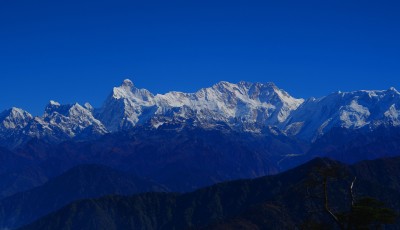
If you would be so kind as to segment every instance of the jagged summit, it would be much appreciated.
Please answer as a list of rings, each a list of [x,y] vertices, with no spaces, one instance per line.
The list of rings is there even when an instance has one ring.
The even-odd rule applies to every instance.
[[[32,138],[40,138],[55,142],[71,139],[89,139],[98,137],[108,132],[104,126],[100,121],[93,117],[92,111],[85,107],[84,107],[77,103],[73,104],[62,105],[59,103],[52,100],[48,104],[42,117],[34,117],[26,111],[14,107],[4,111],[0,114],[0,139],[1,143],[6,143],[6,146],[12,148],[24,143]]]
[[[122,84],[118,87],[114,87],[112,93],[112,97],[116,99],[131,99],[137,102],[150,100],[153,96],[148,90],[144,89],[140,89],[136,88],[131,80],[127,79],[125,79]]]
[[[84,105],[85,108],[90,111],[93,112],[94,110],[93,106],[88,102],[87,101]]]
[[[391,87],[386,91],[388,91],[392,92],[396,94],[400,94],[398,90],[397,92],[397,89],[395,87]]]
[[[29,113],[28,112],[21,109],[19,108],[13,107],[11,108],[6,110],[0,113],[0,130],[6,131],[7,130],[11,130],[22,129],[26,127],[29,122],[33,119],[33,116]]]
[[[12,107],[12,108],[4,110],[4,111],[0,113],[0,118],[4,118],[4,116],[14,116],[12,117],[20,116],[24,117],[27,116],[32,117],[32,115],[26,111],[20,108],[14,107]]]
[[[59,109],[61,106],[61,104],[53,100],[50,100],[45,109],[45,114],[49,114],[55,111],[59,110]],[[70,106],[68,105],[63,105],[63,107]]]
[[[133,82],[129,79],[125,79],[122,84],[123,87],[126,87],[133,88],[134,86]]]
[[[50,106],[60,106],[60,103],[53,100],[50,100],[49,103]]]

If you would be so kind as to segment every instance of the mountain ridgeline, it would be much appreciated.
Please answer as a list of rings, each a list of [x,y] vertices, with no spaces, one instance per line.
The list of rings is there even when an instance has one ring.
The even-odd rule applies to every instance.
[[[251,180],[242,180],[223,183],[185,194],[163,193],[148,193],[130,196],[108,196],[96,199],[88,199],[75,202],[31,224],[21,228],[21,230],[52,229],[66,230],[75,229],[105,229],[109,230],[124,229],[309,229],[310,224],[316,223],[320,224],[318,229],[337,229],[334,221],[324,209],[325,202],[323,198],[318,196],[322,190],[322,185],[316,181],[324,174],[318,174],[326,169],[332,169],[344,176],[331,178],[327,187],[327,195],[336,212],[344,212],[349,211],[351,200],[348,190],[354,177],[357,179],[352,190],[358,200],[365,196],[378,197],[390,208],[398,212],[400,208],[400,173],[399,169],[400,157],[363,162],[353,165],[344,164],[324,158],[317,158],[303,165],[278,175],[263,177]],[[400,229],[400,224],[399,220],[393,219],[391,225],[387,225],[385,229]]]
[[[129,173],[123,172],[99,165],[87,165],[83,164],[73,168],[41,185],[32,189],[18,193],[0,200],[0,229],[12,229],[27,224],[68,204],[74,201],[86,198],[91,198],[103,196],[111,194],[128,195],[153,191],[164,192],[168,191],[167,188],[149,180],[143,179]]]
[[[4,159],[0,173],[0,198],[37,186],[73,167],[82,164],[99,164],[135,174],[143,178],[150,178],[170,188],[174,191],[189,191],[219,182],[241,178],[250,178],[277,173],[286,167],[283,159],[287,153],[300,154],[305,151],[306,145],[286,137],[272,134],[267,135],[255,136],[244,133],[224,132],[218,130],[186,129],[180,131],[159,129],[136,129],[129,132],[120,132],[106,135],[95,140],[82,142],[70,141],[55,145],[36,139],[30,141],[21,148],[10,151],[4,148],[0,155]],[[289,163],[297,164],[294,159]]]
[[[299,99],[293,97],[272,83],[258,83],[240,82],[236,84],[225,82],[220,82],[209,88],[204,88],[194,93],[170,92],[163,95],[159,94],[155,95],[145,89],[139,89],[129,80],[124,80],[121,86],[114,88],[101,108],[93,108],[88,102],[84,105],[77,104],[63,105],[51,100],[42,116],[36,117],[21,109],[15,107],[0,113],[0,145],[10,148],[15,148],[34,138],[39,138],[53,143],[57,143],[67,140],[90,140],[109,133],[129,130],[138,126],[156,129],[162,127],[172,127],[177,130],[186,127],[194,127],[206,129],[229,129],[239,132],[262,133],[266,130],[271,130],[278,135],[284,135],[310,142],[314,141],[334,128],[343,128],[368,132],[382,126],[396,127],[400,125],[400,94],[396,89],[346,92],[337,92],[321,98]]]

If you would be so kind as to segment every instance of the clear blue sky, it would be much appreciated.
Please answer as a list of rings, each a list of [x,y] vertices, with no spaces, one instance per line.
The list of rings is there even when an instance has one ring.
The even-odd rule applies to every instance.
[[[15,106],[25,109],[36,115],[42,114],[44,107],[50,99],[68,103],[89,101],[95,106],[100,106],[113,87],[126,78],[131,78],[138,87],[146,88],[155,93],[162,93],[172,90],[193,92],[200,88],[209,86],[221,80],[236,82],[242,80],[254,82],[274,82],[294,96],[299,97],[321,96],[337,90],[375,89],[400,88],[400,1],[337,1],[266,1],[134,1],[82,1],[0,0],[0,110]]]

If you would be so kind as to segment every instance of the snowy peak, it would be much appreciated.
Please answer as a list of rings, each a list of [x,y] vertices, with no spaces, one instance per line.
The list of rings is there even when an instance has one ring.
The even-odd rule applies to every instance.
[[[100,136],[108,132],[102,123],[96,119],[94,117],[91,111],[77,103],[70,105],[62,105],[59,103],[51,100],[46,107],[43,117],[34,117],[24,110],[17,108],[13,108],[3,111],[0,115],[0,142],[3,143],[12,148],[24,143],[32,138],[42,138],[47,140],[56,142],[71,139],[82,139],[85,135],[84,139],[88,139]]]
[[[19,108],[13,107],[12,108],[4,111],[0,114],[0,119],[2,120],[8,117],[9,118],[20,118],[25,119],[23,118],[28,118],[32,119],[32,115],[26,111]]]
[[[145,109],[154,105],[154,95],[145,89],[139,89],[135,87],[131,80],[127,79],[122,82],[122,85],[118,87],[114,87],[110,96],[106,100],[101,108],[95,111],[96,116],[105,126],[108,130],[113,131],[117,131],[122,129],[126,129],[134,127],[140,121],[140,117]]]
[[[51,100],[50,101],[48,105],[49,106],[59,107],[60,105],[61,104],[55,101]]]
[[[93,106],[89,103],[87,101],[84,105],[84,108],[90,111],[91,112],[95,111],[94,110]]]
[[[122,84],[122,88],[123,87],[133,88],[134,86],[133,82],[129,79],[125,79]]]
[[[237,84],[235,84],[224,82],[219,83],[213,87],[221,93],[220,97],[225,98],[224,103],[234,100],[237,107],[235,109],[234,116],[248,121],[249,122],[260,122],[268,125],[280,123],[285,121],[291,112],[301,105],[305,101],[302,99],[298,99],[291,97],[286,91],[279,89],[274,83],[251,83],[242,81]],[[245,110],[243,110],[243,105],[245,105]],[[257,117],[253,116],[258,113]],[[225,95],[231,95],[228,97]],[[240,116],[241,114],[245,116]]]
[[[396,94],[400,94],[394,87],[391,87],[386,91],[391,92],[392,92]]]
[[[46,107],[45,110],[44,117],[48,116],[54,113],[67,114],[71,106],[69,105],[62,105],[56,101],[50,100],[50,101]]]
[[[136,88],[131,80],[127,79],[125,79],[120,87],[115,87],[113,88],[112,97],[115,99],[126,99],[136,103],[147,102],[151,101],[154,96],[148,90],[144,89],[140,89]]]
[[[77,103],[73,104],[61,105],[58,103],[51,100],[49,104],[46,108],[43,120],[48,123],[50,128],[55,131],[61,135],[66,135],[70,137],[74,137],[80,134],[84,130],[90,127],[96,132],[98,132],[93,134],[103,134],[107,133],[107,131],[103,124],[93,116],[92,111],[86,107],[92,108],[89,103],[84,107]]]
[[[45,110],[45,114],[43,115],[44,119],[46,117],[50,117],[55,115],[58,114],[68,117],[79,116],[85,115],[86,116],[92,116],[92,114],[91,110],[93,110],[93,109],[89,103],[87,103],[83,106],[78,103],[72,104],[68,104],[62,105],[57,102],[53,101],[49,101],[51,102],[46,106]]]
[[[396,126],[400,125],[399,119],[400,95],[394,88],[387,90],[364,90],[349,92],[336,92],[320,99],[308,100],[293,113],[289,122],[285,127],[291,127],[296,126],[298,128],[295,134],[305,139],[315,139],[322,135],[334,127],[340,127],[350,129],[362,129],[360,128],[373,129],[382,125],[392,125]]]
[[[29,113],[28,112],[18,108],[13,107],[13,108],[6,110],[1,113],[0,114],[0,130],[13,130],[22,129],[27,126],[29,122],[33,119],[33,116]]]
[[[77,103],[73,104],[68,104],[62,105],[57,102],[53,101],[50,101],[45,110],[44,118],[45,117],[50,116],[55,114],[56,113],[61,114],[65,116],[70,116],[72,111],[77,110],[84,111],[88,110],[86,108]]]

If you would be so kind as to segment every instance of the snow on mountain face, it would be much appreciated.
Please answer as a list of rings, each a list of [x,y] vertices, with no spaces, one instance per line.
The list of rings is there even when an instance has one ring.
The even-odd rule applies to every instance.
[[[148,110],[154,106],[154,97],[148,90],[142,89],[137,89],[134,85],[130,80],[126,79],[120,87],[114,87],[114,88],[111,94],[105,102],[102,108],[97,111],[97,116],[110,131],[117,131],[123,129],[127,129],[133,127],[141,120],[141,116],[144,116]]]
[[[393,88],[385,91],[365,91],[365,90],[350,92],[342,92],[334,93],[319,99],[312,98],[303,103],[291,116],[283,126],[286,130],[286,134],[295,135],[308,140],[312,140],[322,135],[334,127],[341,127],[349,129],[359,129],[363,128],[372,129],[382,125],[396,126],[400,126],[400,93]]]
[[[299,137],[306,140],[313,140],[322,135],[334,127],[342,127],[350,129],[368,128],[372,129],[381,125],[387,125],[396,126],[400,125],[400,95],[394,88],[384,91],[359,91],[344,93],[338,92],[319,99],[311,98],[307,100],[293,98],[286,92],[278,88],[272,83],[261,84],[257,83],[240,82],[236,84],[222,81],[211,87],[201,89],[195,93],[172,92],[154,95],[144,89],[137,89],[130,80],[125,80],[121,86],[114,88],[113,92],[104,105],[98,112],[97,116],[109,130],[116,131],[133,127],[139,124],[150,124],[154,129],[164,124],[194,125],[205,128],[213,128],[223,124],[240,131],[258,132],[266,126],[276,127],[287,135]]]
[[[70,105],[60,105],[58,102],[50,101],[49,105],[45,108],[45,113],[42,118],[44,122],[48,124],[48,127],[54,131],[72,138],[78,135],[86,129],[91,128],[93,132],[93,135],[101,135],[107,133],[106,129],[100,121],[95,118],[90,110],[91,106],[87,102],[85,108],[77,103]]]
[[[28,124],[33,118],[33,116],[27,112],[21,109],[13,107],[13,108],[3,111],[0,115],[0,131],[14,130],[21,129],[25,128]]]
[[[22,143],[26,140],[27,135],[25,134],[25,130],[34,119],[32,115],[25,111],[21,109],[13,107],[13,108],[3,111],[0,115],[0,145],[5,146],[11,147],[16,146]]]
[[[271,83],[266,84],[241,82],[237,84],[225,82],[220,82],[209,88],[202,89],[195,93],[170,92],[164,95],[158,94],[155,96],[145,89],[137,89],[130,80],[125,80],[121,86],[114,88],[112,93],[98,112],[97,116],[106,126],[109,130],[114,131],[132,127],[138,124],[151,123],[154,128],[167,122],[185,122],[189,120],[194,121],[194,125],[207,128],[213,127],[221,122],[232,127],[241,126],[244,124],[257,124],[259,130],[266,125],[273,125],[284,122],[288,117],[303,101],[303,99],[296,99],[292,97],[284,91],[279,89]]]
[[[50,101],[42,117],[34,117],[27,112],[17,108],[13,108],[0,113],[0,145],[16,146],[33,137],[56,141],[72,139],[88,139],[100,136],[106,133],[129,129],[138,125],[142,125],[157,128],[164,125],[177,128],[185,126],[194,126],[210,129],[222,126],[245,132],[262,132],[266,128],[272,132],[293,136],[309,141],[314,140],[334,127],[341,127],[349,129],[357,129],[372,130],[381,125],[390,126],[400,126],[400,94],[394,87],[384,91],[368,91],[364,90],[344,93],[338,92],[318,99],[312,98],[306,100],[293,98],[286,92],[278,88],[272,83],[258,83],[240,82],[236,84],[222,81],[208,88],[204,88],[194,93],[172,92],[154,95],[146,89],[139,89],[129,80],[124,80],[121,86],[113,88],[112,92],[100,109],[94,109],[88,102],[83,106],[78,104],[68,105],[62,105],[54,101]]]
[[[271,83],[266,84],[241,82],[237,84],[225,82],[220,82],[209,88],[202,89],[193,94],[186,94],[175,92],[156,96],[157,104],[162,108],[187,107],[190,112],[195,115],[192,118],[198,122],[200,126],[206,127],[215,123],[223,122],[232,127],[244,124],[258,124],[259,128],[266,125],[274,125],[282,122],[286,120],[291,111],[295,110],[303,101],[302,99],[295,99]],[[186,116],[185,113],[180,116]]]
[[[88,103],[85,108],[78,104],[70,105],[61,105],[54,101],[50,101],[42,117],[34,117],[30,114],[22,109],[14,108],[5,111],[0,114],[0,143],[9,147],[14,147],[32,138],[43,138],[52,141],[60,141],[73,138],[78,139],[82,138],[87,139],[100,136],[108,132],[102,123],[93,117],[92,113],[87,107],[91,107]]]

